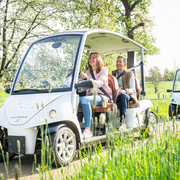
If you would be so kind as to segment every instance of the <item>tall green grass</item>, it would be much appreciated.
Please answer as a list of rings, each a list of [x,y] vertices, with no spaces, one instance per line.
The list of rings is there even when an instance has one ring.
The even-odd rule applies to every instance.
[[[120,130],[116,136],[111,134],[107,146],[106,151],[102,154],[102,147],[97,145],[94,154],[90,149],[88,154],[83,155],[81,161],[82,161],[80,169],[76,171],[69,179],[86,179],[90,180],[99,179],[105,180],[114,179],[125,179],[129,180],[136,179],[148,179],[146,180],[155,179],[161,180],[170,179],[180,179],[180,139],[177,121],[172,122],[166,121],[162,124],[161,124],[158,131],[159,135],[154,138],[150,137],[147,139],[140,135],[139,139],[135,138],[132,132],[130,132],[125,136]],[[88,162],[83,162],[84,157],[88,158]]]

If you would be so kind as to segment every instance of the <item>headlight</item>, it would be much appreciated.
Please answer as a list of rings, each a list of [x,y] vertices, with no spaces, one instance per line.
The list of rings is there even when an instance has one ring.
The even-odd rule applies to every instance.
[[[49,113],[49,116],[52,118],[54,118],[56,114],[56,111],[55,110],[51,110]]]

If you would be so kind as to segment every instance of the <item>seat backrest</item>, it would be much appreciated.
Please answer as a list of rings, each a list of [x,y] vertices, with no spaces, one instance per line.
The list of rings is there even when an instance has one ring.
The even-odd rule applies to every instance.
[[[114,96],[116,92],[118,89],[118,84],[117,79],[113,76],[108,74],[108,84],[112,91],[112,99],[114,99]]]
[[[140,90],[141,90],[139,81],[135,76],[135,87],[137,95],[137,99],[139,100],[139,98]]]

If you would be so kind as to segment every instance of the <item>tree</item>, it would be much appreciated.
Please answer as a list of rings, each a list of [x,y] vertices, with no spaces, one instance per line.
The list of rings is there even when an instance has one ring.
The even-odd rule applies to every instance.
[[[167,67],[164,71],[163,78],[165,81],[173,80],[174,76],[174,72],[169,70]]]
[[[113,14],[113,2],[115,1],[103,0],[85,0],[87,1],[81,0],[75,0],[77,1],[72,0],[71,5],[72,3],[72,10],[69,14],[69,20],[67,26],[70,29],[102,29],[114,31],[118,31],[114,23],[115,21],[115,17]],[[110,72],[116,68],[115,61],[113,59],[117,57],[112,58],[111,56],[106,56],[108,57],[103,57],[104,62],[105,60],[106,66],[109,66],[109,70]],[[84,52],[84,57],[81,63],[81,71],[85,70],[86,68],[87,61],[89,54],[89,52]]]
[[[47,35],[50,32],[57,32],[56,27],[56,22],[57,18],[63,17],[62,14],[66,10],[63,1],[51,0],[20,0],[16,1],[10,0],[0,0],[0,27],[2,39],[0,37],[0,51],[3,53],[0,53],[0,58],[1,62],[0,67],[0,79],[5,74],[11,76],[13,76],[19,63],[19,59],[18,55],[22,56],[24,52],[20,52],[20,48],[23,49],[22,47],[28,45],[36,38]],[[60,9],[59,4],[62,4]]]
[[[22,50],[36,38],[47,35],[47,34],[57,32],[61,30],[77,29],[81,28],[94,28],[105,29],[119,32],[135,40],[147,48],[149,54],[153,54],[157,52],[157,48],[153,46],[154,38],[150,35],[150,31],[153,24],[151,20],[148,16],[148,8],[150,4],[150,0],[77,0],[20,0],[16,1],[10,0],[0,0],[0,26],[2,39],[0,39],[0,58],[1,62],[0,67],[0,78],[4,75],[12,77],[16,71],[20,58],[24,53]],[[111,65],[114,58],[108,56],[105,60],[107,65]],[[128,67],[133,66],[134,60],[129,60],[130,54],[129,52],[128,59]]]
[[[69,16],[69,28],[72,29],[82,29],[86,28],[93,29],[99,28],[97,29],[104,29],[115,30],[115,26],[113,25],[115,20],[113,16],[111,16],[112,12],[113,1],[105,0],[75,0],[77,1],[72,0],[72,14],[70,11]]]
[[[149,16],[149,8],[152,0],[87,0],[86,2],[83,0],[78,0],[72,2],[74,10],[70,17],[69,27],[74,28],[97,28],[111,30],[121,33],[138,42],[144,46],[148,49],[148,54],[155,54],[160,50],[154,46],[155,40],[151,33],[151,29],[153,25],[153,20]],[[128,52],[128,59],[127,68],[134,66],[134,52]]]
[[[155,39],[152,35],[151,32],[151,28],[153,25],[152,17],[151,19],[148,15],[149,13],[149,8],[151,4],[151,0],[121,0],[122,4],[117,2],[119,1],[117,0],[116,6],[115,11],[116,9],[117,19],[117,24],[119,24],[119,30],[120,32],[124,32],[129,38],[138,42],[142,45],[148,49],[148,53],[151,54],[156,54],[159,50],[153,44],[155,43]],[[128,52],[127,68],[133,67],[134,65],[134,56],[135,56],[134,52]]]
[[[155,67],[150,68],[149,72],[149,76],[150,80],[154,86],[155,92],[156,94],[158,91],[158,87],[160,82],[162,78],[162,76],[158,67],[157,66],[153,66]]]

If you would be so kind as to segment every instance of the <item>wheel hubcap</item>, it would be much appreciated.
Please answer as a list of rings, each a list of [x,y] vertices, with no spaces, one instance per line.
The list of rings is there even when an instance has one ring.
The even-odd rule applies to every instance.
[[[74,136],[71,132],[67,131],[63,131],[59,136],[57,144],[57,148],[58,154],[60,159],[64,162],[68,161],[73,155],[75,150],[75,142],[76,144]]]

